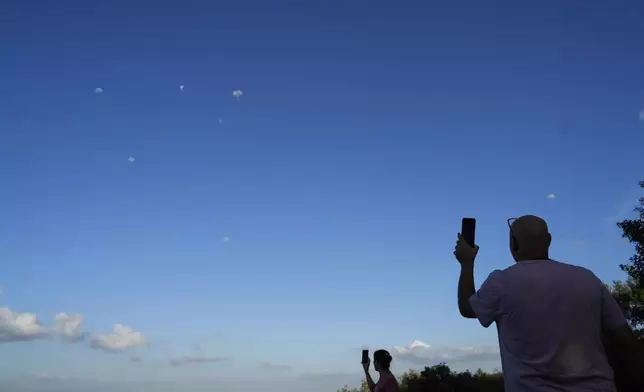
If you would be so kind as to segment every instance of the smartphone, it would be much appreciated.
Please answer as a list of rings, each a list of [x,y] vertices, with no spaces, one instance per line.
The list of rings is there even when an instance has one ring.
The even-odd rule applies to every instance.
[[[463,218],[462,221],[461,235],[468,245],[474,247],[475,242],[475,238],[476,220],[473,218]]]
[[[367,363],[369,360],[369,350],[362,350],[362,359],[361,363]]]

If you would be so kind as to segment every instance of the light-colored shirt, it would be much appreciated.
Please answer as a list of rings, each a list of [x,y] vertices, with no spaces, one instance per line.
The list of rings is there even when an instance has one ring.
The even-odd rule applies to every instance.
[[[602,341],[602,330],[611,330],[626,323],[623,313],[602,281],[587,269],[551,260],[520,261],[505,270],[494,270],[475,294],[470,299],[470,303],[480,323],[486,328],[496,321],[506,392],[590,392],[615,392],[613,373],[606,356]]]

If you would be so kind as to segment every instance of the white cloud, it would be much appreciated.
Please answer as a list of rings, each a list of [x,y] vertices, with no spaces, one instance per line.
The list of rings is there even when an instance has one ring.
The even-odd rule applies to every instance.
[[[644,107],[639,113],[639,119],[642,121],[644,121]]]
[[[244,93],[240,90],[234,90],[232,93],[233,97],[234,96],[238,101],[242,95],[243,96]]]
[[[224,120],[220,119],[219,118],[218,123],[222,124],[220,123],[223,123],[223,121]]]
[[[221,241],[224,242],[229,242],[230,240],[231,239],[227,236],[225,236],[221,238]]]
[[[550,199],[551,200],[556,198],[556,195],[553,193],[551,193],[547,195],[547,199]]]
[[[145,335],[140,332],[133,331],[131,328],[118,324],[114,324],[112,333],[108,334],[99,334],[92,336],[90,344],[91,348],[109,351],[118,351],[132,348],[140,346],[144,346],[148,345],[148,341]]]
[[[457,362],[500,360],[498,348],[489,346],[471,347],[449,347],[435,348],[419,340],[415,340],[405,347],[394,347],[392,350],[392,355],[405,361],[424,366],[430,366],[440,362],[452,363]]]
[[[175,367],[188,364],[212,363],[228,361],[232,358],[228,357],[215,357],[209,356],[198,355],[194,356],[186,356],[178,358],[172,359],[170,360],[170,364]]]
[[[84,320],[83,316],[79,314],[58,313],[54,315],[54,332],[59,336],[68,342],[78,342],[84,340],[87,335],[81,331],[81,326]]]
[[[95,93],[102,93],[104,90],[101,88],[99,87],[95,89]]]
[[[0,342],[8,342],[33,340],[48,337],[50,334],[44,326],[42,326],[38,320],[36,315],[32,313],[26,313],[12,312],[8,307],[0,308]]]
[[[129,162],[133,163],[136,159],[133,157],[129,157],[128,160]]]
[[[180,85],[179,87],[180,91],[182,91],[183,92],[185,88],[185,86],[184,85]]]

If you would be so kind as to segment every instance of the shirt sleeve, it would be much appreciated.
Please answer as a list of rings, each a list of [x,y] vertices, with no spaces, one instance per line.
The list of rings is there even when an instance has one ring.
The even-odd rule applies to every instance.
[[[602,329],[607,330],[613,330],[627,323],[624,313],[607,287],[601,282],[601,317]]]
[[[495,270],[487,278],[476,293],[470,297],[469,301],[474,313],[482,326],[486,328],[490,326],[496,319],[499,313],[499,306],[500,290],[503,286],[500,281],[502,275],[500,270]]]

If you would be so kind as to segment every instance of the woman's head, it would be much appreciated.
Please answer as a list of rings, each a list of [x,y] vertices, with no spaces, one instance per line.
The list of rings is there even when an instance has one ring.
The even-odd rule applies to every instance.
[[[388,351],[384,350],[377,350],[374,354],[374,368],[376,371],[389,370],[392,358]]]

